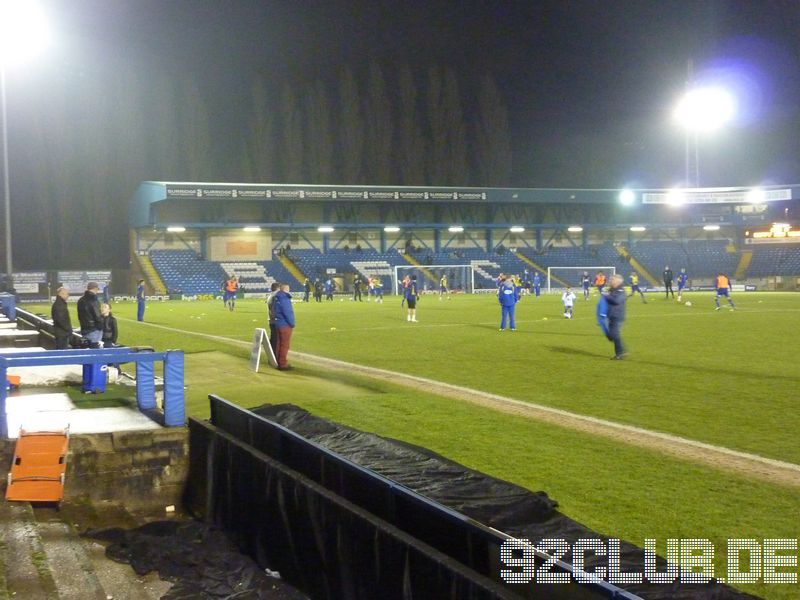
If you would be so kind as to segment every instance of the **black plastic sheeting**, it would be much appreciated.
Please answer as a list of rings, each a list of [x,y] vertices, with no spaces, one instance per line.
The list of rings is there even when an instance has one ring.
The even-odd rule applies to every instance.
[[[85,537],[111,542],[106,548],[106,556],[114,561],[130,565],[140,577],[156,570],[161,579],[175,583],[162,600],[196,600],[200,599],[229,600],[308,600],[307,596],[280,579],[269,575],[250,558],[241,553],[222,531],[208,525],[192,521],[156,521],[131,530],[116,528],[86,531]]]
[[[557,503],[544,492],[533,492],[511,483],[494,478],[449,460],[425,448],[353,429],[318,417],[294,405],[263,405],[251,411],[293,431],[358,464],[397,482],[420,494],[512,536],[536,542],[547,538],[566,539],[570,544],[579,539],[609,539],[556,511]],[[756,598],[723,584],[645,584],[619,584],[624,589],[649,600],[720,600]],[[621,572],[643,572],[644,550],[621,540],[620,545]],[[589,572],[598,566],[607,566],[607,561],[588,552],[585,556],[585,567]],[[657,566],[659,571],[665,571],[666,561],[658,557]],[[562,560],[572,562],[568,553]]]
[[[516,595],[457,561],[382,520],[214,425],[189,418],[190,474],[184,498],[187,506],[224,531],[236,545],[263,566],[278,570],[284,579],[318,600],[507,600]]]

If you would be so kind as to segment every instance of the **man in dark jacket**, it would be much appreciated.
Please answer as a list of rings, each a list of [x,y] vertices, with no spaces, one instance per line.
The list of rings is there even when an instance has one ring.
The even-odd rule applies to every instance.
[[[81,329],[81,335],[88,341],[91,348],[98,348],[102,339],[103,329],[103,322],[100,310],[100,304],[97,295],[100,286],[95,282],[89,282],[83,296],[78,300],[77,307],[77,311]]]
[[[69,295],[69,290],[65,287],[59,287],[57,291],[55,300],[52,305],[51,310],[51,315],[53,322],[54,329],[55,345],[57,350],[68,349],[70,337],[73,332],[67,302]]]
[[[293,310],[291,297],[288,284],[282,284],[279,291],[274,295],[274,304],[275,324],[278,335],[278,347],[276,355],[279,370],[290,370],[291,368],[288,363],[288,354],[292,333],[295,326],[295,319]]]
[[[615,353],[613,360],[620,360],[627,354],[624,348],[621,338],[621,327],[625,317],[625,305],[627,296],[623,288],[624,279],[621,275],[616,274],[611,277],[608,293],[605,296],[608,307],[607,318],[608,316],[608,331],[607,338],[614,343]]]
[[[674,300],[673,281],[674,277],[672,269],[667,265],[663,272],[663,280],[665,288],[666,299],[669,299],[671,293]]]

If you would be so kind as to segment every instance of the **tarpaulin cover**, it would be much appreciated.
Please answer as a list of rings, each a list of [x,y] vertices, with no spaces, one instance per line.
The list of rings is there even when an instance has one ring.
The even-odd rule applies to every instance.
[[[283,578],[316,599],[343,600],[379,599],[384,600],[494,600],[513,598],[513,594],[456,561],[415,539],[212,425],[190,418],[189,425],[191,465],[186,500],[190,508],[204,502],[204,517],[226,532],[241,550],[254,558],[260,566],[279,571]]]
[[[486,475],[449,460],[427,449],[353,429],[315,416],[295,405],[263,405],[251,411],[289,429],[360,465],[391,479],[427,497],[514,537],[527,539],[534,543],[547,538],[566,539],[570,544],[579,539],[608,539],[555,510],[557,504],[543,492],[533,492],[519,486]],[[754,597],[722,584],[644,584],[621,584],[619,587],[648,599],[688,599],[715,600]],[[626,542],[620,542],[621,572],[642,572],[644,563],[643,549]],[[591,551],[585,554],[586,570],[593,571],[595,567],[607,565],[607,557],[597,558]],[[659,558],[657,565],[659,572],[666,570],[666,562]],[[562,559],[571,563],[572,556],[568,554]],[[395,523],[400,529],[404,528],[402,523]]]
[[[143,576],[155,570],[163,580],[176,582],[162,600],[228,599],[233,600],[306,600],[307,596],[280,579],[269,575],[250,558],[242,554],[223,532],[208,525],[192,521],[158,521],[130,530],[116,528],[87,531],[84,536],[110,542],[106,549],[106,557],[130,565],[138,575]]]

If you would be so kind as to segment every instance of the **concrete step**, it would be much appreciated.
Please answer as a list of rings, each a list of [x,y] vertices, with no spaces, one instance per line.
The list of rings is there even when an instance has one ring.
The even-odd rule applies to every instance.
[[[0,598],[23,598],[27,600],[54,600],[59,598],[57,588],[33,511],[29,503],[10,503],[0,499],[0,556],[2,560],[1,569],[4,575],[4,584],[0,590]]]
[[[172,584],[159,579],[157,573],[150,573],[145,576],[139,576],[129,565],[116,562],[105,557],[105,544],[87,537],[80,537],[81,541],[92,566],[93,571],[105,592],[105,597],[109,600],[157,600],[167,593]],[[94,505],[75,503],[67,503],[62,506],[62,516],[78,531],[82,533],[90,529],[103,529],[113,527],[128,529],[140,526],[149,519],[143,516],[133,516],[119,504],[105,503]]]
[[[94,565],[88,554],[83,542],[71,525],[63,520],[58,508],[54,507],[33,508],[44,554],[58,591],[58,597],[63,600],[106,600],[107,596],[96,574]]]

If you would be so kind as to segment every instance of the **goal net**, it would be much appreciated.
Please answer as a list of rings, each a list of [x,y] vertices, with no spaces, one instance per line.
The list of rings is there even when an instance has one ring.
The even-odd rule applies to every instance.
[[[399,265],[394,267],[393,288],[395,294],[402,294],[402,281],[407,275],[410,277],[416,275],[419,293],[439,293],[442,276],[446,277],[447,288],[449,292],[473,293],[474,287],[474,270],[472,265]]]
[[[588,275],[593,288],[595,277],[600,270],[606,275],[606,284],[607,286],[609,277],[617,272],[614,266],[585,266],[583,267],[548,267],[547,272],[547,292],[550,293],[552,289],[556,288],[560,289],[569,286],[573,288],[582,288],[582,279],[585,271]]]

